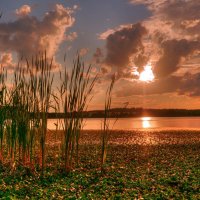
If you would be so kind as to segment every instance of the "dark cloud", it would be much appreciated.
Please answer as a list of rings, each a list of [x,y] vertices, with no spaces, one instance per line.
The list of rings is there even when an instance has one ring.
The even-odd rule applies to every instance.
[[[24,56],[32,55],[38,52],[38,51],[42,51],[46,50],[48,56],[53,56],[57,50],[60,44],[64,39],[67,28],[71,27],[74,22],[74,18],[71,15],[73,11],[68,8],[66,8],[59,4],[57,4],[54,11],[47,12],[41,21],[37,17],[28,16],[29,11],[27,6],[21,8],[17,11],[20,16],[19,18],[12,22],[4,23],[0,23],[0,52],[8,51],[15,52],[19,55],[26,55]]]
[[[195,31],[200,31],[200,1],[188,0],[178,0],[174,1],[170,0],[171,1],[166,1],[163,5],[159,10],[160,17],[165,20],[171,22],[174,28],[180,28],[185,34],[187,31],[188,35],[190,32],[191,34],[195,32],[200,34],[199,32],[197,32]]]
[[[140,54],[134,57],[134,61],[133,59],[135,65],[137,66],[137,71],[139,72],[143,71],[143,68],[147,63],[149,59],[144,53],[142,54]]]
[[[156,76],[159,77],[164,77],[170,75],[178,70],[180,66],[179,65],[181,61],[182,58],[185,58],[190,55],[194,53],[194,51],[199,50],[200,50],[200,42],[198,41],[189,41],[185,39],[179,40],[177,40],[173,39],[175,40],[170,40],[164,41],[161,45],[162,51],[163,49],[163,54],[158,61],[155,66],[154,71]]]
[[[129,27],[125,27],[109,35],[106,40],[106,48],[107,52],[104,63],[107,65],[111,66],[116,69],[120,72],[122,73],[130,63],[131,62],[130,58],[134,55],[136,55],[142,53],[144,49],[144,47],[142,43],[142,39],[145,34],[147,34],[147,30],[139,23],[133,25]]]
[[[182,81],[182,82],[179,89],[179,94],[182,94],[187,95],[192,97],[196,96],[200,96],[200,86],[199,88],[200,82],[200,73],[194,74],[187,73],[183,76]]]

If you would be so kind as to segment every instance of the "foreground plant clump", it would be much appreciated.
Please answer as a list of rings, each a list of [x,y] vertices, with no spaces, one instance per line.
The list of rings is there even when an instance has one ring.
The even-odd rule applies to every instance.
[[[31,169],[17,165],[15,171],[10,171],[10,166],[0,165],[0,198],[3,199],[96,199],[200,199],[200,139],[200,132],[196,131],[171,131],[140,131],[136,132],[126,131],[111,131],[108,149],[107,161],[104,167],[104,173],[101,173],[101,148],[100,144],[101,136],[100,131],[84,131],[80,133],[79,162],[76,168],[66,175],[62,169],[63,163],[59,156],[59,144],[62,134],[58,132],[56,136],[54,132],[47,133],[47,150],[45,176],[40,177],[40,168]]]
[[[64,113],[64,120],[57,119],[56,129],[63,132],[59,150],[59,157],[63,159],[63,163],[62,167],[65,172],[70,172],[73,167],[72,162],[76,159],[78,163],[79,138],[79,134],[82,128],[83,117],[82,114],[87,108],[91,93],[95,83],[97,75],[92,76],[91,66],[85,67],[78,54],[75,59],[71,70],[63,67],[59,73],[53,73],[54,66],[53,59],[47,58],[46,53],[37,55],[30,60],[26,59],[20,61],[14,73],[9,73],[9,78],[6,70],[2,67],[0,70],[0,162],[4,165],[8,164],[14,171],[16,166],[26,167],[31,171],[37,164],[41,171],[41,176],[44,175],[46,164],[46,144],[48,117],[49,112],[54,112],[55,116],[59,112]],[[59,83],[55,84],[54,79],[54,74],[60,74]]]

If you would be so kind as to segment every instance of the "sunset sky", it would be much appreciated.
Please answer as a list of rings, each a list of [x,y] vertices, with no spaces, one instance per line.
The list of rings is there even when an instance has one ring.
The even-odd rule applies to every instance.
[[[112,74],[116,74],[116,81],[113,93],[113,107],[123,107],[125,102],[129,102],[129,107],[164,108],[177,108],[200,109],[200,0],[62,0],[58,1],[54,0],[0,0],[0,10],[2,14],[0,21],[0,60],[2,65],[8,69],[14,69],[18,59],[23,55],[28,57],[37,53],[37,52],[46,50],[48,57],[55,57],[55,63],[60,69],[66,52],[67,64],[70,67],[77,51],[83,56],[83,60],[88,64],[92,64],[94,68],[93,73],[99,73],[99,79],[93,92],[94,97],[91,103],[90,109],[102,109],[104,104],[104,95]],[[59,70],[55,70],[55,74]]]

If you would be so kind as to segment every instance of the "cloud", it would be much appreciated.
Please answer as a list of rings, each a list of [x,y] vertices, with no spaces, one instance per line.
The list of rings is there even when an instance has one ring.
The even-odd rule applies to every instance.
[[[194,53],[196,50],[200,50],[200,42],[198,41],[189,41],[185,39],[179,40],[177,40],[173,39],[175,40],[170,40],[164,41],[161,45],[162,51],[163,49],[163,54],[158,61],[155,66],[155,70],[154,71],[157,77],[165,77],[169,75],[170,75],[178,70],[180,66],[179,64],[181,63],[181,59],[186,58],[190,55]]]
[[[71,42],[75,40],[78,36],[77,32],[72,32],[67,35],[66,36],[66,40]]]
[[[15,52],[20,56],[22,55],[27,56],[31,56],[41,51],[47,51],[47,56],[51,57],[55,54],[61,42],[65,39],[65,35],[68,28],[72,26],[75,20],[72,16],[73,12],[71,9],[63,7],[64,6],[60,4],[56,4],[54,10],[46,13],[44,17],[40,21],[38,18],[26,15],[15,20],[16,21],[5,23],[0,23],[0,51],[2,52],[6,51]]]
[[[21,17],[23,17],[31,13],[31,7],[28,5],[25,5],[21,6],[18,10],[17,8],[15,13],[17,13],[15,14]]]
[[[169,21],[171,22],[173,27],[177,27],[181,29],[185,34],[186,32],[189,34],[191,30],[191,29],[199,27],[198,28],[199,30],[200,24],[200,16],[199,12],[200,8],[200,1],[188,0],[179,0],[175,1],[170,1],[168,2],[166,1],[163,6],[159,9],[159,12],[160,18],[164,19],[165,21]]]
[[[89,49],[87,48],[81,48],[79,52],[80,56],[85,56],[89,51]]]
[[[8,69],[6,70],[10,69],[9,70],[15,69],[13,68],[17,65],[13,62],[12,54],[10,53],[2,53],[0,59],[0,64],[2,67]]]
[[[120,83],[115,83],[120,85],[119,86],[119,87],[116,85],[116,88],[118,88],[116,91],[116,96],[119,97],[126,97],[136,95],[152,95],[156,94],[169,93],[178,92],[180,88],[182,78],[177,76],[172,76],[165,78],[156,80],[153,82],[144,85],[144,82],[143,82],[136,80],[132,81],[126,80],[123,79],[118,82]]]
[[[101,48],[97,48],[94,54],[93,55],[93,59],[95,63],[98,63],[96,64],[102,63],[103,55],[102,49]]]
[[[115,93],[116,97],[119,98],[135,96],[152,95],[170,94],[174,94],[183,95],[189,97],[200,97],[200,72],[196,73],[197,74],[186,73],[182,76],[170,76],[160,79],[158,79],[153,82],[144,85],[144,83],[134,80],[136,81],[131,81],[127,79],[122,79],[117,82],[115,88],[116,88]]]
[[[130,3],[137,4],[142,4],[147,5],[150,10],[154,10],[154,11],[158,9],[167,1],[169,0],[129,0]]]
[[[199,12],[200,8],[200,1],[188,0],[130,0],[131,3],[136,4],[142,4],[146,5],[148,9],[152,12],[152,16],[143,22],[143,24],[146,28],[148,30],[150,41],[152,45],[152,50],[149,57],[150,60],[154,59],[154,70],[158,78],[163,78],[163,77],[172,75],[175,72],[182,68],[182,66],[189,58],[191,63],[196,56],[200,57],[200,54],[196,52],[200,51],[200,16]]]
[[[106,44],[105,49],[106,49],[105,58],[103,61],[101,53],[101,59],[97,56],[98,62],[102,64],[102,73],[113,73],[113,71],[117,71],[117,77],[119,81],[124,79],[135,80],[139,78],[133,74],[133,70],[137,69],[138,73],[142,71],[144,66],[149,62],[153,65],[153,70],[156,76],[156,80],[152,83],[147,85],[146,88],[147,94],[157,94],[179,92],[180,94],[185,92],[187,87],[181,87],[181,84],[188,85],[190,81],[183,79],[183,75],[187,70],[191,71],[194,66],[196,67],[196,72],[198,72],[196,60],[200,57],[200,31],[199,27],[200,23],[200,16],[198,10],[200,10],[200,2],[191,0],[130,0],[131,3],[136,4],[144,4],[153,13],[150,17],[142,22],[134,25],[122,25],[114,29],[109,29],[101,34],[99,35],[99,39],[105,40]],[[138,81],[133,82],[128,91],[127,86],[119,86],[119,95],[140,94],[144,84]],[[188,70],[184,67],[189,63],[193,63],[188,65]],[[177,74],[183,69],[181,74]]]
[[[104,62],[106,65],[110,66],[115,69],[119,72],[122,73],[128,69],[131,62],[132,57],[142,53],[144,49],[144,47],[142,43],[142,39],[145,34],[147,34],[147,30],[139,23],[137,24],[131,25],[130,27],[126,27],[116,31],[109,35],[106,40],[106,54]]]
[[[169,36],[178,37],[180,40],[180,37],[187,39],[195,39],[199,38],[200,30],[200,16],[199,12],[200,8],[200,1],[188,0],[130,0],[131,3],[136,4],[143,4],[147,6],[150,11],[151,9],[152,15],[147,21],[146,19],[146,24],[152,31],[156,31],[156,30],[160,32],[166,33],[166,37],[171,37]]]
[[[109,37],[108,36],[116,32],[115,31],[114,29],[108,29],[108,30],[100,34],[99,33],[98,39],[105,40]]]
[[[98,39],[102,40],[106,40],[110,35],[115,33],[116,32],[121,30],[125,28],[131,28],[132,26],[132,24],[123,24],[125,25],[120,25],[120,26],[113,29],[109,29],[104,32],[100,34],[96,34],[98,35]]]
[[[73,10],[80,10],[80,8],[81,10],[80,5],[75,4],[73,7]]]
[[[143,72],[143,67],[148,63],[148,59],[149,59],[146,55],[141,53],[142,54],[137,54],[139,55],[135,56],[133,61],[134,63],[137,67],[137,71],[140,73],[142,70]]]
[[[182,81],[182,82],[179,89],[179,94],[184,95],[190,96],[191,97],[200,96],[200,86],[199,88],[200,82],[200,73],[193,74],[189,73],[187,73],[183,76]]]

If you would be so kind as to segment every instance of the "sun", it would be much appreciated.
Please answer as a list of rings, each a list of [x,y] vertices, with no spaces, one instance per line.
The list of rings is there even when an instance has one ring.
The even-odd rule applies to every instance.
[[[152,66],[149,64],[144,67],[144,71],[139,74],[139,80],[145,82],[152,82],[154,79],[155,78],[152,70]]]

